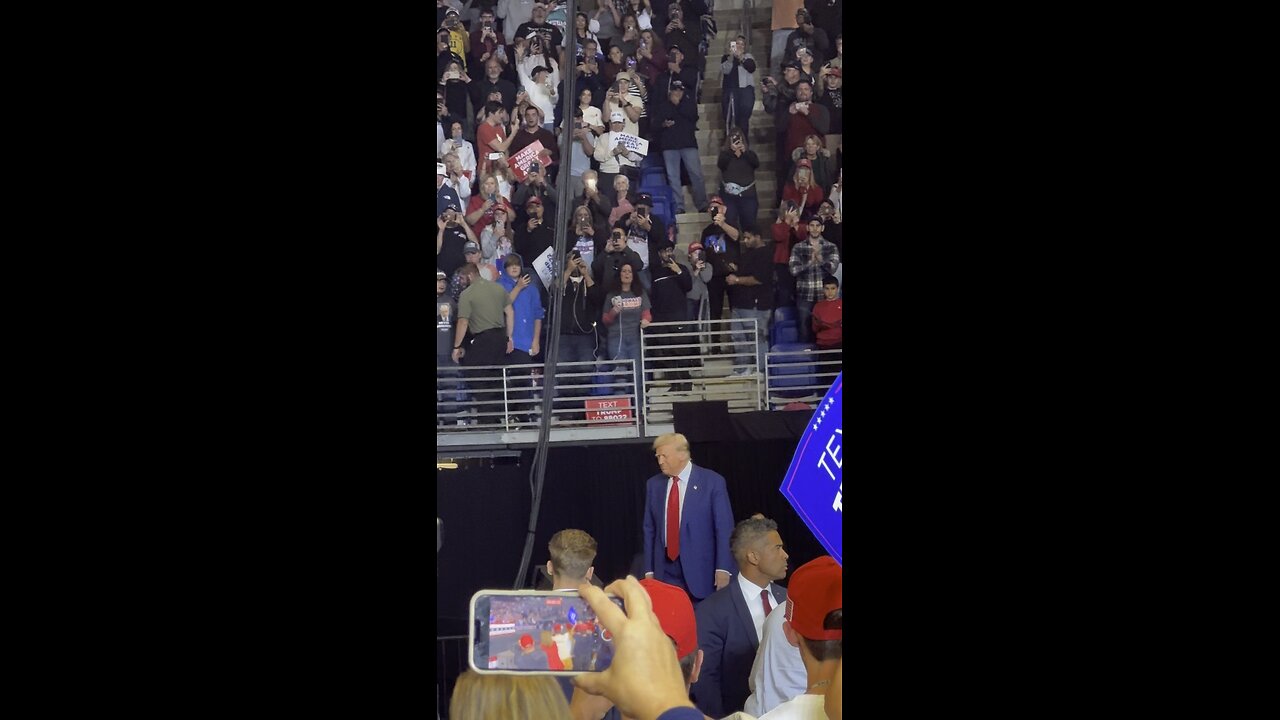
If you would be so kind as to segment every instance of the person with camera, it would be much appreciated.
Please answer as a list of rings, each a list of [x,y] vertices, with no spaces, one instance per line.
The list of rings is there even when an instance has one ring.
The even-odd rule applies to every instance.
[[[796,98],[796,90],[802,77],[799,64],[793,61],[783,62],[783,75],[781,83],[772,77],[762,78],[763,102],[764,109],[774,115],[775,148],[776,166],[781,173],[786,166],[789,150],[784,148],[786,134],[790,118],[790,109]]]
[[[842,217],[832,201],[828,199],[820,203],[817,214],[822,221],[824,227],[823,234],[824,238],[835,245],[843,258],[843,232]]]
[[[576,249],[584,256],[588,265],[592,262],[596,254],[603,251],[608,239],[608,226],[596,224],[591,210],[582,204],[572,205],[573,209],[566,230],[567,247],[572,250]]]
[[[481,8],[479,26],[470,33],[471,64],[475,67],[485,67],[490,59],[504,65],[508,62],[505,49],[506,41],[504,35],[496,29],[495,14],[492,8]]]
[[[685,212],[683,187],[681,183],[681,165],[687,172],[690,180],[691,194],[698,212],[706,212],[707,196],[699,149],[695,133],[697,129],[698,109],[694,99],[686,93],[683,81],[675,80],[671,84],[667,103],[658,105],[653,115],[653,125],[661,133],[662,155],[665,165],[668,183],[673,191],[674,211],[677,215]]]
[[[733,338],[737,345],[735,353],[755,351],[755,371],[764,374],[765,359],[769,346],[769,324],[775,301],[775,274],[772,266],[774,250],[771,238],[767,239],[752,225],[743,229],[738,256],[734,262],[727,264],[730,271],[724,278],[728,293],[731,318],[735,320],[756,320],[754,338],[746,323],[735,325]],[[752,357],[734,357],[734,375],[748,374],[752,372]]]
[[[583,174],[590,171],[596,136],[589,126],[584,116],[584,111],[582,107],[575,107],[574,111],[573,124],[573,139],[570,149],[569,192],[571,197],[577,197],[583,194],[584,187]]]
[[[466,262],[463,249],[467,242],[478,242],[470,228],[465,222],[458,203],[449,202],[437,220],[438,231],[437,238],[437,269],[442,270],[450,275]]]
[[[671,87],[676,80],[683,83],[686,89],[696,88],[698,83],[698,76],[696,70],[686,65],[684,54],[680,47],[676,46],[671,48],[666,54],[666,68],[656,76],[653,85],[655,92],[664,96],[669,96]]]
[[[660,244],[657,260],[652,269],[651,309],[654,322],[683,322],[688,320],[687,294],[693,289],[692,272],[688,267],[677,262],[674,256],[675,248],[664,239]],[[654,357],[697,355],[696,349],[666,349],[662,346],[677,344],[692,344],[694,338],[676,337],[665,337],[671,333],[683,333],[689,329],[683,325],[656,327],[649,334],[649,339],[654,346],[659,346],[653,352]],[[651,365],[655,369],[667,371],[665,379],[686,381],[673,384],[671,390],[677,392],[686,392],[690,390],[689,373],[681,369],[692,364],[687,360],[656,361]]]
[[[495,91],[500,93],[498,100],[501,106],[509,113],[515,105],[518,91],[514,83],[502,76],[503,66],[496,57],[492,57],[480,66],[484,68],[484,77],[474,81],[470,85],[471,96],[473,105],[483,110],[490,98],[491,93]],[[488,114],[482,115],[481,123]]]
[[[757,173],[760,163],[758,155],[748,147],[746,130],[733,126],[727,133],[725,144],[717,159],[717,165],[721,172],[721,197],[724,203],[727,222],[737,228],[749,224],[755,225],[759,209],[759,199],[756,187]]]
[[[640,332],[652,322],[649,295],[638,279],[638,265],[626,260],[618,268],[617,273],[606,287],[602,321],[607,330],[607,348],[609,359],[614,361],[625,360],[634,360],[634,389],[637,409],[643,396],[642,382],[640,377],[641,357],[640,351],[641,345]],[[624,364],[618,363],[613,367],[613,372],[624,372]],[[624,394],[631,392],[625,389]]]
[[[534,56],[545,54],[550,57],[555,50],[559,65],[563,66],[565,61],[563,32],[558,28],[547,22],[549,6],[545,0],[535,0],[530,21],[520,25],[516,31],[516,37],[529,39],[530,44],[529,53]],[[529,38],[531,33],[536,34],[536,38]]]
[[[801,208],[793,201],[782,201],[777,218],[771,229],[773,241],[774,286],[775,308],[795,307],[795,279],[790,272],[789,265],[792,248],[807,237],[807,227],[800,225]]]
[[[612,85],[606,89],[605,99],[602,108],[602,115],[610,117],[616,112],[621,112],[624,117],[624,131],[632,135],[647,136],[646,124],[642,123],[642,118],[647,118],[641,88],[642,81],[632,66],[618,72]]]
[[[699,51],[699,43],[701,39],[701,31],[696,17],[686,23],[683,7],[677,4],[672,4],[668,9],[668,16],[666,25],[659,34],[666,48],[680,47],[692,67],[702,76],[705,70],[706,58]]]
[[[726,207],[722,198],[717,195],[710,198],[708,210],[712,220],[702,231],[700,241],[704,249],[707,263],[713,267],[713,277],[708,283],[709,320],[718,320],[722,318],[726,288],[725,277],[730,273],[736,271],[735,263],[739,253],[738,242],[740,238],[740,230],[728,222],[726,214]],[[721,326],[711,333],[711,351],[715,353],[720,351],[720,346],[729,342],[724,327]]]
[[[438,29],[442,33],[449,33],[448,43],[451,51],[460,59],[464,70],[466,67],[466,59],[469,55],[470,47],[470,38],[465,27],[461,22],[459,11],[450,7],[445,13],[445,19]]]
[[[602,286],[607,287],[611,285],[623,265],[629,263],[635,268],[641,268],[643,264],[641,257],[627,245],[625,229],[615,228],[611,231],[603,253],[597,254],[591,264],[591,272],[593,276]]]
[[[595,367],[591,365],[561,365],[569,363],[594,363],[597,359],[598,340],[597,325],[600,318],[603,286],[595,281],[589,262],[577,248],[569,250],[565,269],[561,278],[562,294],[561,323],[557,374],[572,373],[589,373],[579,376],[562,378],[559,382],[568,385],[583,385],[594,382]],[[590,391],[586,389],[557,389],[557,395],[562,398],[569,397],[574,400],[558,400],[556,407],[581,409],[583,398]],[[570,420],[583,420],[584,416],[580,412],[561,417]]]
[[[480,183],[480,192],[471,197],[467,209],[466,222],[470,224],[474,234],[483,240],[485,231],[495,218],[495,211],[503,209],[507,218],[516,215],[507,200],[498,194],[498,183],[496,178],[491,175],[484,178]],[[491,251],[487,256],[492,257]]]
[[[722,84],[722,100],[726,128],[738,128],[745,134],[749,132],[750,117],[753,111],[755,99],[755,82],[753,74],[756,70],[756,61],[746,48],[747,38],[741,34],[730,41],[727,53],[721,58]]]
[[[518,252],[504,256],[503,263],[504,271],[497,281],[508,294],[514,316],[511,340],[511,350],[507,355],[507,364],[516,366],[544,362],[541,352],[542,325],[545,318],[545,309],[536,288],[531,289],[533,271],[525,266],[523,258]],[[509,408],[518,423],[530,421],[537,408],[530,400],[531,371],[512,371],[509,381]]]
[[[541,255],[554,244],[553,222],[546,221],[544,213],[544,200],[535,195],[528,197],[525,203],[525,220],[517,220],[514,245],[514,251],[531,262],[536,262]]]
[[[644,191],[636,195],[634,203],[636,208],[632,213],[620,217],[615,227],[625,230],[627,244],[642,260],[643,268],[637,268],[639,280],[646,288],[650,287],[649,267],[656,262],[658,249],[664,244],[669,244],[666,226],[662,219],[653,215],[653,202],[652,195]]]
[[[503,108],[499,103],[490,101],[485,107],[486,118],[477,130],[478,164],[480,176],[490,175],[495,163],[505,166],[510,147],[517,135],[515,123],[508,125],[502,123]]]
[[[811,319],[815,304],[823,298],[823,282],[826,277],[834,274],[840,262],[840,254],[835,245],[822,238],[823,227],[821,217],[811,216],[807,221],[808,236],[792,248],[789,264],[789,272],[796,280],[796,300],[798,328],[801,342],[812,342],[813,334]]]
[[[482,254],[481,269],[488,279],[496,280],[498,275],[498,262],[514,247],[514,229],[512,223],[515,213],[505,201],[494,208],[492,221],[485,225],[479,236]]]
[[[470,179],[475,179],[478,165],[474,147],[471,142],[465,139],[463,123],[455,122],[450,125],[450,136],[441,147],[442,158],[446,158],[451,153],[456,154],[463,173]]]
[[[573,199],[571,204],[575,207],[586,207],[590,214],[591,224],[599,232],[599,242],[596,250],[602,248],[607,239],[607,229],[613,225],[608,219],[614,208],[611,198],[600,188],[601,179],[597,171],[588,169],[583,172],[581,190]]]
[[[842,70],[837,67],[833,67],[829,64],[823,68],[825,88],[816,101],[826,109],[829,116],[829,131],[826,136],[826,148],[829,154],[836,155],[836,150],[842,143],[842,110],[843,106],[842,85]]]
[[[544,65],[537,65],[527,71],[524,63],[517,65],[517,69],[530,104],[539,110],[544,121],[542,128],[546,131],[554,130],[555,124],[552,119],[557,117],[560,77],[558,71]]]
[[[667,49],[656,32],[650,29],[641,30],[639,45],[636,52],[636,71],[647,83],[652,84],[661,72],[665,71],[668,61]]]
[[[809,49],[814,56],[816,61],[820,64],[823,58],[829,57],[830,45],[829,37],[823,28],[815,26],[808,10],[802,7],[795,12],[797,29],[788,36],[784,52],[784,60],[797,60],[797,51],[801,48]]]
[[[823,199],[823,189],[814,182],[811,162],[807,159],[801,158],[796,164],[792,177],[783,188],[782,197],[784,201],[797,203],[804,215],[815,213]]]
[[[796,86],[796,99],[789,105],[783,148],[788,158],[798,148],[802,148],[807,137],[815,136],[819,139],[820,145],[825,146],[824,136],[830,128],[830,118],[826,108],[821,104],[813,102],[813,83],[803,77]]]

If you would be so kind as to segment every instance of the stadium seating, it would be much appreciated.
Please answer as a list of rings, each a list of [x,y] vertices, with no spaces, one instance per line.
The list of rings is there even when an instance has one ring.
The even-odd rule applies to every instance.
[[[799,333],[796,308],[791,306],[774,309],[773,320],[770,330],[770,347],[781,344],[798,342]]]
[[[792,398],[799,398],[822,393],[809,389],[787,389],[816,385],[815,367],[807,353],[816,350],[818,346],[808,343],[779,343],[770,348],[768,388],[769,397]],[[772,354],[781,352],[798,352],[794,355],[776,356]]]

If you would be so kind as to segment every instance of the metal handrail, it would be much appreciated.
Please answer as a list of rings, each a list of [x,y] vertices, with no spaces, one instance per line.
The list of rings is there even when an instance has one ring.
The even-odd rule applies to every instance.
[[[842,369],[842,350],[805,349],[788,351],[770,351],[766,356],[765,383],[768,409],[774,410],[791,403],[798,402],[811,405],[821,401]],[[785,373],[780,370],[785,367],[798,367],[800,372]]]
[[[665,416],[666,406],[680,403],[697,402],[712,398],[729,400],[729,412],[747,412],[762,409],[764,405],[764,369],[758,367],[758,352],[755,344],[757,321],[753,318],[653,322],[641,331],[641,368],[644,375],[643,417],[645,436],[655,435],[673,423],[674,414],[669,421]],[[749,335],[750,341],[740,343],[750,348],[738,348],[738,341],[728,340],[732,352],[713,354],[713,348],[724,343],[703,340],[716,335],[729,336],[736,333]],[[750,368],[745,375],[732,374],[736,367]],[[732,387],[738,387],[742,393],[734,398]],[[695,342],[681,342],[695,337]],[[748,361],[738,365],[738,358]]]
[[[456,366],[437,369],[437,435],[489,430],[490,432],[538,431],[538,422],[533,418],[540,417],[546,367],[539,363],[511,365]],[[635,371],[635,360],[602,361],[581,361],[560,363],[554,372],[557,380],[551,413],[553,425],[566,428],[632,425],[638,429],[635,388],[631,388]],[[602,406],[618,400],[626,400],[631,419],[600,418],[604,411],[591,408],[591,402],[598,401]],[[500,383],[501,388],[475,386]],[[586,417],[591,412],[597,412],[597,418]],[[605,381],[597,381],[598,376],[609,376]]]

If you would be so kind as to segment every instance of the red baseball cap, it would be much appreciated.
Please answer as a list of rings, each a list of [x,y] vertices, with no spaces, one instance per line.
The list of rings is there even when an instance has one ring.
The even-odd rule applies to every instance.
[[[683,659],[697,649],[697,637],[696,620],[692,604],[686,592],[675,586],[651,579],[639,581],[650,596],[654,611],[664,632],[676,643],[677,658]]]
[[[698,241],[694,241],[689,244],[688,248],[688,252],[692,252],[696,250],[701,250],[705,248],[702,243]]]
[[[812,164],[810,160],[806,158],[802,158],[797,162],[797,167],[801,167],[812,168]]]
[[[533,647],[534,641],[531,635],[527,634],[523,634],[519,639],[519,643],[522,648],[528,648]]]
[[[530,197],[526,202],[526,206],[533,204],[538,204],[540,205],[544,203],[539,197],[535,195]]]
[[[726,206],[720,195],[712,195],[709,200],[709,204],[718,204],[722,206]]]
[[[842,608],[842,567],[830,556],[822,556],[798,568],[793,574],[788,589],[785,618],[797,633],[809,640],[842,640],[842,630],[828,630],[823,628],[823,620],[831,611]]]

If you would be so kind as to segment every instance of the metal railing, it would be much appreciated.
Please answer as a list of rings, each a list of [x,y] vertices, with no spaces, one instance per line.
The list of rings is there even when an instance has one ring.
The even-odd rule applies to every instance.
[[[521,442],[537,437],[541,421],[541,400],[545,385],[543,364],[437,367],[437,445],[469,445],[490,442]],[[635,360],[618,360],[601,362],[560,362],[556,369],[556,396],[553,402],[551,425],[557,440],[574,440],[589,437],[636,437],[640,433],[634,384]],[[608,428],[611,432],[582,435],[582,430]]]
[[[769,352],[766,357],[766,376],[767,410],[779,410],[790,403],[801,403],[812,406],[820,401],[831,387],[842,368],[842,350],[820,350],[814,349]]]
[[[645,436],[651,436],[671,431],[668,427],[674,425],[675,404],[711,400],[726,400],[730,412],[750,412],[763,408],[763,374],[759,368],[758,351],[755,343],[757,323],[755,319],[652,322],[641,333],[641,365],[644,376],[643,414]]]
[[[765,352],[763,368],[756,343],[757,319],[654,322],[642,330],[639,361],[627,359],[558,363],[549,440],[555,442],[650,437],[674,430],[675,407],[683,402],[726,401],[730,413],[780,409],[794,403],[814,405],[821,400],[842,368],[842,350],[803,349]],[[503,366],[454,366],[437,368],[437,446],[467,446],[535,442],[538,437],[545,369],[541,363]],[[638,364],[640,388],[634,388]]]

